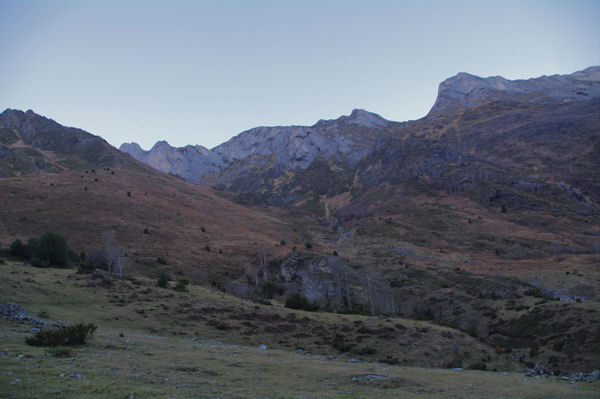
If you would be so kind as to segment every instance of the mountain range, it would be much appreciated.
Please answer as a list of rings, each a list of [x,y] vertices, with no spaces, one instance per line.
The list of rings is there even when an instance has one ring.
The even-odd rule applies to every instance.
[[[563,123],[568,113],[579,115],[581,109],[570,109],[584,105],[591,114],[597,110],[597,100],[600,96],[600,67],[591,67],[570,75],[558,75],[526,80],[510,81],[500,77],[481,78],[465,73],[461,73],[441,83],[435,104],[427,116],[419,121],[401,123],[388,121],[376,114],[361,110],[353,110],[351,114],[334,120],[321,120],[312,126],[262,127],[253,128],[210,150],[201,146],[171,147],[166,141],[157,142],[151,150],[144,151],[135,143],[123,143],[119,149],[130,154],[135,158],[162,171],[177,175],[194,184],[211,184],[221,189],[254,195],[258,192],[265,193],[275,202],[288,202],[302,196],[295,190],[297,182],[290,175],[295,175],[326,160],[330,174],[335,175],[338,168],[351,173],[343,179],[346,187],[373,165],[364,165],[364,161],[384,148],[388,148],[391,140],[398,147],[397,141],[418,140],[423,145],[442,147],[454,160],[478,153],[482,150],[498,154],[503,152],[497,145],[512,145],[522,131],[540,118],[550,118],[553,113],[560,112]],[[487,113],[494,120],[482,120],[474,127],[467,122],[485,117]],[[335,193],[343,191],[338,183],[328,190]],[[510,114],[517,114],[521,120],[507,120]],[[425,159],[432,154],[423,153]]]

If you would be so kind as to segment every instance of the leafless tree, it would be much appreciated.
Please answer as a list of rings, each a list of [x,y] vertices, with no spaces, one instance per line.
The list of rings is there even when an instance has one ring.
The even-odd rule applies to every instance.
[[[255,285],[258,286],[260,279],[260,274],[262,274],[263,281],[268,281],[268,254],[264,248],[260,248],[257,253],[258,259],[258,263],[257,267],[255,271]]]
[[[101,251],[109,276],[117,275],[122,278],[124,262],[123,255],[123,249],[117,245],[113,231],[108,231],[103,233],[102,238],[103,241]]]
[[[371,278],[369,269],[366,270],[366,275],[368,292],[368,296],[370,308],[371,315],[374,316],[375,314],[374,290],[372,286]]]

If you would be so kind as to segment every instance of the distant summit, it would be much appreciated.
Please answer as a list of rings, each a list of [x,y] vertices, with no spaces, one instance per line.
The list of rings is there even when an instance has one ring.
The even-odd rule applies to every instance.
[[[545,76],[524,80],[517,80],[511,81],[499,76],[484,78],[462,72],[442,82],[439,86],[437,99],[430,113],[438,113],[458,107],[468,108],[487,100],[499,101],[506,100],[529,103],[544,103],[552,101],[571,102],[585,100],[595,97],[600,97],[600,66],[593,66],[584,70],[567,75],[559,75]]]
[[[333,157],[344,160],[351,164],[355,163],[367,154],[374,142],[372,134],[364,134],[373,129],[386,128],[395,123],[388,121],[379,115],[360,109],[354,109],[351,114],[331,120],[321,120],[312,126],[266,127],[258,127],[243,132],[211,150],[201,146],[172,147],[165,141],[158,141],[149,151],[144,151],[137,143],[124,143],[119,149],[129,154],[139,161],[146,163],[162,171],[178,175],[193,183],[202,184],[212,181],[228,180],[221,172],[234,163],[258,161],[269,164],[273,162],[277,167],[301,170],[307,167],[317,158],[327,159]]]

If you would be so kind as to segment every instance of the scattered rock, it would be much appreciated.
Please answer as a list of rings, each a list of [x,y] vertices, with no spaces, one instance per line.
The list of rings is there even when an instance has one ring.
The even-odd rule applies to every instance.
[[[573,380],[572,382],[576,381],[581,382],[593,382],[600,379],[600,372],[599,370],[595,370],[588,374],[582,372],[572,373],[567,376],[569,377],[561,377],[564,379],[569,379]]]
[[[534,367],[527,370],[526,369],[525,375],[528,377],[536,377],[534,376],[545,377],[552,376],[554,375],[552,371],[548,370],[545,366],[541,365],[537,362]]]
[[[27,321],[32,320],[28,314],[23,307],[18,304],[9,302],[9,303],[0,304],[0,317],[7,320],[14,321]]]

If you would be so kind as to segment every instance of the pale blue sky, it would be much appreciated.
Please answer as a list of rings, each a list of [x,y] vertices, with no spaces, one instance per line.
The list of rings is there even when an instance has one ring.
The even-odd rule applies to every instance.
[[[56,1],[0,0],[0,108],[31,109],[66,125],[79,127],[101,136],[117,147],[124,141],[136,141],[146,149],[162,138],[177,146],[196,143],[212,148],[242,131],[259,125],[311,125],[321,118],[335,118],[356,108],[364,108],[391,120],[403,121],[423,117],[434,103],[439,82],[462,71],[482,76],[500,75],[510,79],[569,73],[600,63],[600,0],[542,1],[310,1],[223,1]]]

